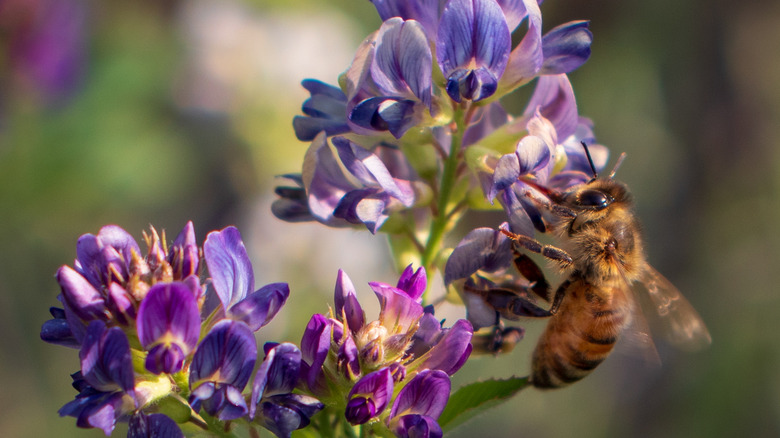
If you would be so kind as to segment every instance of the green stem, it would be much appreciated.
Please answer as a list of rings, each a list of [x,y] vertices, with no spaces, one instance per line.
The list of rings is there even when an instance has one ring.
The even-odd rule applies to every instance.
[[[463,109],[459,106],[455,111],[454,118],[455,128],[452,134],[452,139],[449,154],[445,160],[440,184],[436,215],[432,221],[429,236],[422,255],[422,264],[430,275],[442,244],[444,235],[449,225],[449,214],[447,210],[451,193],[457,179],[457,170],[459,162],[464,127],[463,118]]]

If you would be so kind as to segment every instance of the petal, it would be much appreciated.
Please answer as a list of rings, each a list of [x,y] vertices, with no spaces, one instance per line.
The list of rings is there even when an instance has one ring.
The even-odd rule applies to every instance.
[[[102,245],[111,247],[117,250],[122,257],[126,264],[132,259],[132,253],[141,254],[140,248],[134,238],[126,231],[120,227],[115,225],[108,225],[103,227],[102,227],[97,236]]]
[[[334,304],[337,317],[343,317],[347,328],[353,333],[362,328],[365,322],[365,314],[357,298],[355,288],[351,280],[343,270],[339,269],[335,288],[334,299]]]
[[[469,322],[461,319],[456,322],[444,335],[435,346],[432,347],[421,367],[425,368],[441,370],[452,376],[465,362],[468,358],[472,350],[471,341],[473,334],[473,328]]]
[[[454,101],[459,102],[461,96],[476,101],[488,97],[494,93],[499,79],[502,75],[507,64],[511,46],[510,32],[503,12],[496,2],[491,0],[450,0],[442,13],[436,44],[438,63],[447,80],[447,92]]]
[[[405,292],[389,285],[377,282],[371,282],[369,285],[375,293],[380,302],[381,307],[379,320],[384,327],[388,328],[389,331],[396,333],[405,333],[416,323],[423,313],[423,308],[417,301],[413,299]]]
[[[65,314],[64,310],[52,307],[50,310],[54,318],[44,322],[41,328],[40,336],[41,340],[50,343],[78,349],[81,345],[75,337],[68,322],[65,318]]]
[[[361,199],[356,205],[354,214],[360,222],[364,223],[366,227],[372,234],[376,234],[379,229],[389,217],[385,212],[387,205],[387,196],[376,195]]]
[[[517,154],[505,154],[499,158],[492,177],[493,182],[487,195],[487,198],[492,201],[498,192],[505,190],[513,185],[523,173],[521,172],[519,159]]]
[[[86,336],[79,354],[81,365],[81,370],[84,380],[92,387],[101,391],[113,391],[120,389],[129,394],[133,394],[134,378],[132,366],[132,359],[128,340],[126,335],[117,326],[107,329],[105,323],[101,321],[94,321],[88,325]]]
[[[353,380],[357,376],[360,374],[359,351],[352,336],[350,335],[345,338],[343,343],[339,347],[337,354],[337,367],[347,379]]]
[[[311,97],[303,102],[302,111],[306,116],[296,116],[293,120],[293,125],[297,138],[302,141],[312,141],[320,131],[325,131],[328,136],[336,135],[349,132],[349,128],[346,118],[346,106],[347,102],[346,95],[338,88],[313,79],[302,80],[302,86],[310,92]]]
[[[186,355],[196,346],[200,333],[200,315],[196,300],[188,286],[180,282],[158,283],[151,288],[142,302],[138,310],[137,329],[139,340],[145,349],[165,338],[179,343]]]
[[[488,97],[494,93],[499,79],[504,72],[511,48],[511,38],[504,14],[496,2],[492,0],[450,0],[442,13],[436,44],[437,60],[441,69],[448,81],[447,90],[452,99],[459,103],[461,96],[476,101]]]
[[[183,433],[174,420],[163,414],[153,414],[149,415],[139,412],[130,418],[127,438],[185,438]]]
[[[288,283],[273,283],[263,287],[238,303],[229,310],[228,315],[237,320],[245,322],[253,331],[257,331],[262,327],[270,322],[280,309],[285,303],[290,293]]]
[[[323,409],[324,405],[315,398],[298,394],[287,394],[274,396],[263,402],[260,407],[262,417],[261,424],[279,437],[289,437],[293,430],[299,429],[307,426],[310,422],[310,418],[319,411]]]
[[[100,294],[86,278],[68,266],[63,266],[57,271],[56,278],[61,288],[63,301],[78,317],[84,321],[89,321],[106,318],[106,306],[104,297]]]
[[[316,220],[311,213],[308,206],[306,193],[303,187],[302,179],[300,174],[289,174],[280,176],[293,182],[297,186],[277,186],[274,191],[276,195],[281,197],[273,202],[271,208],[274,215],[280,219],[289,222],[303,222]]]
[[[568,78],[565,74],[549,76],[541,76],[538,80],[535,91],[526,107],[524,117],[531,119],[537,112],[552,123],[559,139],[564,139],[574,133],[579,122],[576,101],[573,90]]]
[[[393,432],[400,438],[441,438],[443,435],[443,431],[434,418],[414,414],[400,417],[393,428]]]
[[[254,279],[253,270],[244,244],[239,231],[235,227],[231,226],[218,232],[214,231],[208,234],[203,248],[205,258],[214,288],[225,309],[229,309],[234,305],[245,298],[254,288]]]
[[[436,36],[436,31],[438,26],[441,7],[445,2],[441,0],[418,0],[414,1],[402,0],[371,0],[380,16],[383,21],[389,20],[393,17],[400,17],[405,20],[413,19],[421,23],[425,30],[428,39],[434,40]]]
[[[536,77],[543,64],[542,33],[541,35],[542,23],[541,12],[536,0],[523,0],[522,2],[527,12],[528,22],[528,29],[525,35],[521,41],[510,54],[505,71],[500,81],[500,88],[506,92],[508,92],[519,86],[528,82]]]
[[[191,389],[195,389],[204,381],[211,381],[232,386],[242,390],[248,382],[256,360],[257,352],[256,342],[253,333],[245,323],[229,320],[222,320],[213,326],[197,347],[191,364],[189,380]]]
[[[586,62],[591,53],[592,33],[588,30],[589,21],[573,21],[556,27],[544,35],[542,42],[544,61],[540,73],[544,75],[567,73],[573,71]]]
[[[403,21],[399,16],[385,21],[380,28],[377,34],[377,43],[371,69],[372,77],[381,95],[410,97],[415,95],[425,106],[430,107],[431,101],[431,72],[432,58],[430,47],[421,24],[413,20]]]
[[[328,144],[326,136],[323,132],[315,138],[306,153],[303,166],[302,181],[308,197],[308,206],[313,216],[326,224],[332,223],[334,210],[346,192],[356,187],[346,178],[337,159]]]
[[[468,233],[455,248],[449,258],[445,267],[445,284],[449,284],[456,280],[469,277],[478,271],[494,272],[500,269],[504,269],[510,265],[513,258],[512,247],[512,241],[499,231],[491,228],[477,228]]]
[[[173,243],[168,256],[168,260],[173,269],[175,279],[181,280],[191,275],[198,275],[199,263],[199,248],[198,248],[192,221],[188,221]]]
[[[401,138],[407,131],[421,122],[421,117],[416,111],[415,101],[399,97],[377,96],[360,101],[349,113],[349,121],[362,128],[375,131],[388,131],[396,138]]]
[[[308,386],[311,390],[316,392],[318,389],[318,382],[323,374],[322,367],[327,357],[332,338],[333,321],[319,314],[314,314],[307,325],[301,341],[301,348],[302,358],[309,367],[308,374],[306,377]]]
[[[410,263],[402,273],[397,284],[397,288],[404,291],[413,299],[419,301],[427,286],[427,278],[425,269],[422,266],[415,271]]]
[[[393,381],[391,372],[389,368],[383,368],[363,376],[353,387],[348,394],[348,399],[352,404],[351,409],[349,403],[346,415],[351,424],[362,424],[366,422],[371,418],[381,414],[387,406],[393,394]],[[366,417],[368,411],[370,415]]]
[[[451,387],[449,376],[444,371],[426,369],[419,373],[402,388],[395,400],[389,418],[412,414],[424,415],[436,419],[441,415],[449,399]]]
[[[301,351],[293,344],[287,342],[276,346],[267,352],[267,356],[258,369],[253,380],[252,393],[249,413],[250,418],[254,418],[256,408],[261,399],[275,395],[291,393],[297,384],[301,367]]]
[[[408,191],[403,187],[398,185],[385,165],[378,156],[366,149],[342,137],[334,137],[333,144],[337,151],[342,162],[347,169],[366,186],[373,187],[379,186],[390,195],[402,201],[405,205],[410,206],[414,199],[414,194]]]
[[[515,154],[518,158],[519,170],[519,175],[534,175],[540,170],[545,168],[549,163],[552,156],[550,145],[541,138],[533,135],[529,135],[522,138],[518,143]],[[546,174],[543,176],[546,178]]]

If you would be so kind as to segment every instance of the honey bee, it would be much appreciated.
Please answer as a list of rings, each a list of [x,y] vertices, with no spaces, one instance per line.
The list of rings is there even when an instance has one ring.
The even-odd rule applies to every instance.
[[[694,349],[710,344],[711,337],[700,316],[678,290],[646,261],[638,220],[634,214],[632,197],[626,185],[614,179],[615,168],[607,178],[599,177],[591,160],[593,179],[563,192],[546,192],[551,202],[544,207],[553,214],[552,232],[561,242],[561,248],[543,244],[529,237],[501,229],[502,233],[515,241],[518,246],[540,254],[559,263],[568,276],[556,290],[549,308],[545,309],[519,297],[502,300],[496,310],[503,316],[549,317],[549,322],[535,349],[532,360],[531,383],[538,388],[558,388],[582,379],[607,358],[621,334],[641,315],[631,290],[633,284],[643,284],[660,318],[668,327],[670,341],[680,347]],[[655,351],[649,334],[638,333],[639,339]]]

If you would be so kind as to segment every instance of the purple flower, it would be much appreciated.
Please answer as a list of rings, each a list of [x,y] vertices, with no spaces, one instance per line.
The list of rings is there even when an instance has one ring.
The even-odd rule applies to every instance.
[[[312,416],[325,406],[316,399],[308,396],[291,393],[297,383],[301,367],[301,352],[294,344],[284,343],[275,346],[268,350],[266,358],[257,371],[254,380],[250,406],[249,416],[280,437],[289,437],[292,431],[307,426]]]
[[[128,432],[128,438],[184,438],[184,434],[174,420],[163,414],[153,414],[149,415],[139,412],[130,418]]]
[[[173,270],[173,277],[179,279],[184,279],[192,275],[198,276],[199,270],[199,249],[197,244],[193,225],[191,221],[188,222],[174,241],[168,253],[167,260]]]
[[[46,321],[42,326],[40,336],[43,341],[50,343],[73,348],[79,348],[81,344],[76,338],[71,330],[70,325],[67,320],[65,310],[51,306],[49,310],[54,319]]]
[[[324,381],[323,366],[327,358],[334,335],[334,321],[318,314],[313,314],[306,327],[301,342],[302,366],[301,373],[310,392],[318,396],[326,396],[329,392],[326,384]]]
[[[310,98],[303,103],[302,111],[306,116],[296,116],[293,120],[293,125],[297,138],[302,141],[312,141],[319,132],[323,131],[329,136],[343,134],[351,131],[347,122],[347,99],[345,94],[338,88],[313,79],[307,79],[302,82],[303,87],[310,92]]]
[[[405,21],[397,16],[384,22],[374,37],[376,44],[370,64],[364,63],[370,70],[370,84],[364,84],[367,95],[357,94],[358,100],[350,111],[349,120],[353,123],[368,130],[383,131],[388,130],[395,138],[401,138],[407,130],[423,121],[425,116],[424,110],[431,110],[432,86],[432,57],[429,44],[422,26],[419,22],[412,20]]]
[[[368,283],[381,303],[379,319],[367,321],[351,281],[343,271],[339,271],[335,291],[335,311],[330,318],[320,315],[313,315],[307,326],[301,342],[301,372],[309,391],[322,399],[339,398],[339,390],[348,391],[347,398],[346,418],[353,424],[362,424],[374,418],[388,418],[383,412],[392,398],[393,387],[402,388],[410,382],[406,375],[414,376],[426,370],[435,370],[446,375],[455,373],[470,355],[473,330],[467,320],[459,320],[451,328],[443,328],[441,323],[423,309],[421,301],[428,282],[424,268],[414,269],[410,265],[404,270],[395,286],[378,282]],[[411,424],[414,420],[410,417],[399,421]]]
[[[196,413],[202,406],[206,412],[224,421],[238,418],[248,414],[248,408],[242,392],[249,379],[256,360],[257,348],[252,330],[242,322],[230,320],[222,320],[216,324],[200,343],[194,355],[190,370],[189,383],[192,390],[189,401]]]
[[[87,325],[92,321],[102,321],[123,326],[132,326],[136,316],[136,309],[152,285],[157,282],[184,281],[193,286],[198,281],[194,274],[198,271],[198,249],[195,241],[192,223],[188,222],[173,244],[170,251],[166,253],[155,230],[147,237],[148,253],[142,258],[139,246],[130,234],[116,225],[104,226],[97,235],[87,234],[81,236],[77,243],[77,257],[73,268],[64,265],[58,270],[56,278],[61,288],[61,294],[58,298],[63,304],[63,312],[44,325],[41,335],[44,340],[65,344],[76,345],[68,339],[74,339],[80,344],[85,336]],[[68,335],[63,320],[67,323]]]
[[[426,313],[420,320],[420,328],[415,335],[412,350],[419,363],[412,366],[417,369],[431,369],[440,370],[448,374],[452,375],[460,369],[469,357],[472,350],[471,341],[473,334],[472,324],[466,320],[458,320],[449,328],[442,328],[440,322],[434,318],[432,314]]]
[[[146,359],[146,369],[155,374],[166,373],[174,373],[181,370],[184,360],[194,348],[197,343],[200,332],[200,315],[195,296],[188,286],[180,282],[172,283],[159,283],[152,287],[138,309],[137,327],[138,337],[142,345],[148,352]]]
[[[21,2],[22,6],[31,10],[13,11],[15,4],[11,3],[4,9],[7,14],[30,18],[23,20],[11,20],[7,23],[17,24],[11,28],[7,50],[9,65],[16,72],[16,76],[26,79],[24,85],[28,85],[34,93],[39,93],[46,103],[53,104],[61,103],[73,95],[82,83],[87,64],[89,24],[88,15],[88,3],[80,0],[43,0],[35,2]]]
[[[508,61],[511,45],[510,31],[503,11],[494,0],[450,0],[446,5],[441,16],[436,43],[437,61],[447,81],[446,88],[448,95],[457,103],[463,98],[476,101],[489,97],[494,94]]]
[[[353,386],[348,395],[348,400],[345,415],[348,421],[354,425],[363,424],[382,413],[388,405],[393,393],[393,380],[391,372],[389,368],[383,368],[366,375],[362,378]]]
[[[129,344],[126,336],[122,330],[116,327],[108,328],[102,321],[93,321],[89,326],[79,355],[81,362],[81,372],[86,383],[97,390],[104,391],[120,390],[133,396],[134,378]]]
[[[99,428],[109,437],[115,427],[117,420],[131,412],[134,408],[132,399],[128,395],[118,391],[108,392],[97,391],[93,388],[86,386],[75,399],[62,407],[58,412],[60,416],[71,416],[77,419],[76,425],[81,428]]]
[[[457,280],[467,278],[478,271],[493,272],[506,268],[510,265],[512,258],[512,242],[507,236],[495,229],[489,228],[478,228],[469,232],[456,247],[448,259],[444,270],[445,284],[449,285]]]
[[[306,192],[301,174],[285,174],[278,176],[290,181],[293,185],[284,185],[275,187],[275,194],[279,196],[272,204],[271,209],[273,214],[278,218],[287,222],[304,222],[317,220],[309,209]]]
[[[512,230],[516,233],[531,236],[535,229],[543,232],[547,229],[538,206],[549,202],[547,190],[562,190],[590,179],[592,173],[580,141],[593,139],[586,120],[578,117],[576,103],[568,78],[563,75],[541,77],[520,124],[524,123],[529,135],[520,139],[513,154],[503,155],[497,162],[486,192],[488,200],[498,199],[506,211]],[[603,146],[596,145],[591,150],[598,168],[606,164],[607,152]],[[566,136],[563,142],[559,140],[561,134]]]
[[[74,376],[74,387],[80,392],[76,399],[63,406],[59,411],[60,416],[72,416],[77,418],[77,426],[85,428],[97,427],[103,430],[106,435],[110,435],[118,419],[136,407],[131,353],[127,338],[122,330],[116,327],[108,329],[103,321],[94,321],[88,326],[79,356],[81,361],[81,372]]]
[[[345,272],[340,269],[337,275],[337,279],[334,296],[334,304],[337,317],[340,317],[345,323],[345,327],[354,333],[363,327],[365,323],[365,314],[357,298],[355,287]]]
[[[286,301],[289,294],[289,286],[285,283],[273,283],[254,291],[254,273],[239,231],[233,226],[225,228],[221,231],[209,233],[204,244],[204,253],[214,289],[225,311],[225,315],[236,320],[244,322],[255,332],[270,321]]]
[[[512,51],[509,57],[505,71],[499,82],[500,93],[505,94],[522,85],[527,83],[539,75],[551,75],[570,72],[584,63],[590,55],[590,48],[592,37],[586,21],[575,21],[563,24],[555,28],[546,35],[542,36],[542,21],[541,12],[536,0],[508,1],[513,5],[514,12],[511,19],[508,14],[508,21],[519,22],[527,18],[528,22],[528,28],[522,40]]]
[[[394,17],[400,17],[405,20],[415,20],[420,23],[423,27],[429,40],[434,42],[436,37],[440,16],[446,0],[371,0],[380,16],[384,22]]]
[[[449,398],[451,387],[449,376],[445,372],[437,370],[424,370],[418,374],[400,391],[393,404],[388,421],[388,425],[398,437],[426,437],[433,438],[442,436],[442,431],[436,421],[443,411]]]
[[[312,143],[304,160],[304,172],[302,179],[308,198],[308,207],[313,217],[326,225],[339,226],[362,223],[374,234],[394,211],[410,207],[414,204],[415,196],[411,182],[394,176],[386,163],[377,155],[341,137],[334,137],[332,141],[338,155],[337,159],[329,146],[325,135],[319,135]],[[343,173],[342,164],[348,173]]]

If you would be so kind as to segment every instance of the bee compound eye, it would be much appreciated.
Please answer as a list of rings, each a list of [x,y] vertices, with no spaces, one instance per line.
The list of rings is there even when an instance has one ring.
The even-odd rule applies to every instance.
[[[592,208],[598,210],[605,208],[611,203],[613,199],[610,196],[603,192],[598,190],[586,190],[579,194],[578,201],[581,206],[586,207]]]

